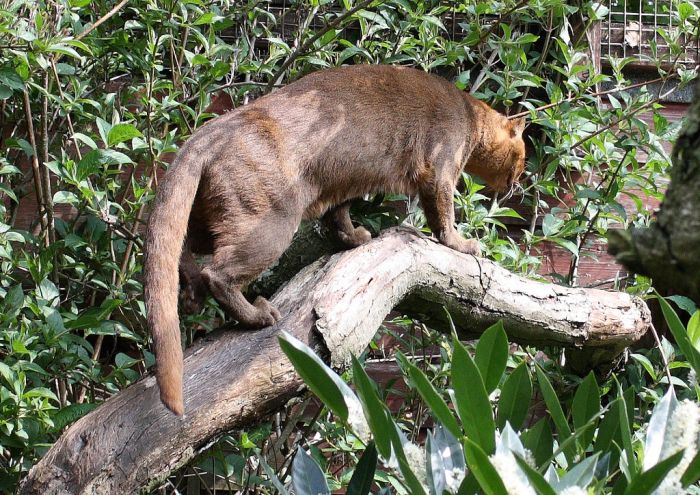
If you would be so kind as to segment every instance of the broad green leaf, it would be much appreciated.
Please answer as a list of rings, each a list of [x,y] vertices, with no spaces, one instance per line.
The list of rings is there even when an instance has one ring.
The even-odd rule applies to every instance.
[[[673,295],[671,296],[667,296],[666,299],[671,300],[680,308],[687,312],[690,315],[694,314],[697,310],[697,306],[693,300],[687,297],[678,295]]]
[[[689,339],[691,343],[696,349],[700,350],[700,310],[697,310],[691,317],[688,323],[687,330]]]
[[[697,481],[700,479],[700,452],[695,455],[695,456],[685,471],[681,478],[681,483],[684,488]]]
[[[628,485],[624,495],[650,495],[659,485],[667,475],[681,460],[684,452],[680,451],[661,462],[660,462],[649,469],[637,474]]]
[[[457,410],[461,419],[463,428],[467,436],[476,442],[487,453],[492,453],[495,448],[495,425],[489,399],[479,370],[470,355],[458,339],[454,338],[451,377],[456,403]]]
[[[660,304],[666,321],[673,335],[676,342],[696,373],[700,373],[700,351],[694,347],[685,328],[676,313],[670,305],[664,298],[657,294],[657,298]]]
[[[562,444],[565,440],[571,436],[571,430],[564,414],[558,397],[546,375],[539,366],[536,366],[536,371],[538,378],[538,383],[547,407],[547,409],[555,424],[559,438],[559,444]],[[572,462],[575,455],[575,450],[573,445],[564,451],[569,462]]]
[[[93,403],[82,403],[78,404],[72,404],[55,411],[51,416],[53,423],[52,431],[59,432],[69,425],[76,421],[98,407],[99,404]]]
[[[527,365],[524,361],[514,369],[505,381],[502,387],[498,404],[497,421],[496,423],[499,429],[503,429],[507,420],[516,429],[520,429],[529,412],[529,408],[532,395],[532,384]]]
[[[572,408],[573,424],[576,429],[582,427],[592,419],[596,414],[600,412],[600,393],[594,376],[591,371],[577,388],[573,399]],[[591,428],[588,433],[581,436],[581,447],[585,450],[592,440],[594,432]]]
[[[47,388],[43,387],[38,387],[30,390],[26,392],[23,396],[25,398],[46,398],[58,402],[58,398],[56,397],[55,393]]]
[[[586,488],[590,484],[593,479],[597,461],[600,453],[597,453],[592,456],[584,459],[576,465],[568,470],[566,474],[561,478],[556,487],[557,491],[561,492],[568,488],[577,486],[582,488]]]
[[[542,418],[532,427],[521,434],[521,439],[524,445],[534,456],[536,465],[541,466],[551,458],[553,451],[553,441],[551,429],[547,418]]]
[[[609,404],[608,409],[599,424],[598,431],[596,437],[594,451],[599,452],[608,452],[615,436],[619,429],[619,413],[618,408],[622,405],[621,399],[617,398]]]
[[[122,124],[115,124],[109,131],[107,138],[109,147],[111,147],[115,145],[131,139],[135,137],[143,137],[142,133],[132,124]]]
[[[3,362],[0,361],[0,376],[1,376],[6,380],[8,384],[11,384],[14,380],[15,379],[15,375],[13,371],[8,365]]]
[[[429,432],[426,441],[426,451],[427,456],[426,469],[428,485],[431,495],[442,495],[447,488],[447,482],[445,473],[466,472],[466,467],[462,447],[458,440],[445,427],[439,426],[433,432]]]
[[[622,446],[625,453],[625,461],[629,475],[633,476],[637,469],[635,461],[634,452],[632,442],[630,422],[628,414],[628,409],[625,397],[618,382],[618,398],[621,402],[618,409],[619,415],[619,429],[622,440]],[[620,462],[622,468],[622,459]]]
[[[658,381],[658,376],[650,360],[644,355],[635,353],[631,353],[630,357],[640,364],[645,370],[653,381]]]
[[[0,68],[0,84],[5,86],[12,90],[19,91],[24,90],[24,82],[18,73],[11,67],[7,66]]]
[[[283,331],[278,338],[281,348],[311,391],[345,423],[348,418],[348,410],[341,387],[338,382],[348,387],[316,354],[313,350],[290,334]]]
[[[367,495],[370,491],[373,482],[377,464],[378,457],[374,442],[370,442],[367,446],[362,456],[358,462],[347,488],[346,495]]]
[[[489,460],[489,458],[479,445],[466,437],[464,447],[466,459],[471,473],[474,475],[483,491],[488,495],[508,495],[505,486],[498,473]]]
[[[391,457],[391,433],[394,427],[388,420],[386,408],[378,396],[374,385],[357,359],[353,355],[352,360],[353,380],[356,386],[358,395],[364,411],[365,416],[376,443],[376,448],[384,460],[389,460]]]
[[[553,487],[549,484],[541,474],[534,469],[522,458],[516,455],[516,461],[528,478],[538,495],[557,495],[557,493]]]
[[[317,462],[299,446],[292,464],[292,483],[296,495],[330,495],[330,491],[324,474]]]
[[[404,435],[400,432],[399,428],[393,420],[388,410],[386,412],[386,420],[388,427],[392,450],[400,472],[403,478],[405,486],[412,495],[426,495],[423,487],[418,480],[409,463],[403,447],[406,443],[407,448],[416,449],[420,448],[407,441]]]
[[[425,375],[419,368],[408,361],[402,353],[397,353],[397,358],[401,361],[402,365],[407,372],[412,383],[428,406],[429,409],[436,419],[449,430],[452,435],[459,437],[463,434],[452,412],[449,408],[446,403]]]
[[[4,315],[13,315],[22,308],[24,301],[24,293],[21,284],[17,284],[8,290],[2,302]]]
[[[678,403],[672,385],[663,397],[655,406],[648,424],[644,449],[644,455],[643,470],[649,470],[653,466],[660,462],[664,444],[669,428],[672,427],[671,420],[673,413],[677,407]]]
[[[508,340],[502,322],[500,321],[487,329],[478,340],[474,360],[482,376],[487,393],[491,393],[497,387],[502,376],[505,370],[508,356]]]

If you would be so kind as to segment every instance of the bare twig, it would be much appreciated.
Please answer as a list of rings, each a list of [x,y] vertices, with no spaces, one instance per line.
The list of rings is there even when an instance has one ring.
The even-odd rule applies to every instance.
[[[37,200],[37,205],[40,221],[42,231],[42,235],[46,235],[45,241],[48,247],[49,240],[47,233],[47,224],[45,203],[43,187],[39,165],[39,155],[36,140],[31,109],[31,103],[29,97],[28,89],[25,87],[23,93],[28,136],[33,153],[31,162],[32,166],[34,187]]]
[[[279,83],[281,78],[286,70],[301,56],[307,53],[314,43],[331,30],[336,28],[346,19],[368,6],[375,1],[382,3],[383,0],[364,0],[351,9],[338,16],[330,22],[313,36],[307,40],[288,57],[282,65],[275,73],[266,87],[266,92],[271,91],[275,85]]]
[[[123,0],[113,7],[110,11],[81,33],[74,39],[80,40],[86,36],[95,29],[108,20],[113,16],[127,4],[129,0]]]
[[[670,74],[669,76],[661,77],[651,80],[633,84],[628,86],[587,94],[570,97],[557,102],[548,104],[529,110],[512,115],[507,117],[509,120],[527,116],[529,116],[532,111],[540,111],[559,106],[566,103],[573,102],[586,98],[592,98],[629,90],[644,86],[658,82],[663,82],[670,79],[677,78],[677,74]]]

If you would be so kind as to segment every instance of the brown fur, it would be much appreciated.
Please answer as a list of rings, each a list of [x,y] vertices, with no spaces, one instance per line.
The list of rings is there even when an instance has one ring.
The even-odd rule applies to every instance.
[[[479,254],[478,242],[462,238],[454,228],[453,191],[463,169],[481,176],[490,186],[503,191],[515,182],[524,168],[523,121],[510,121],[481,102],[460,91],[444,79],[414,69],[385,66],[354,66],[317,72],[208,123],[188,140],[159,186],[149,224],[146,246],[146,300],[149,326],[153,334],[161,399],[177,415],[183,414],[182,379],[182,356],[178,315],[178,260],[184,289],[181,299],[184,309],[197,309],[209,291],[232,318],[251,328],[273,325],[281,316],[263,297],[250,304],[241,293],[241,286],[257,276],[283,253],[302,219],[325,215],[347,245],[356,247],[371,238],[366,229],[353,227],[349,215],[350,200],[372,192],[418,193],[432,231],[442,243],[463,253]],[[200,271],[189,250],[213,253],[212,264]]]

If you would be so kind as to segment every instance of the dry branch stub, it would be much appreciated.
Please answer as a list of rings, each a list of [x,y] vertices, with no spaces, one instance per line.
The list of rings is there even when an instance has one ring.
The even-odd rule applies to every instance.
[[[462,336],[473,335],[501,318],[512,341],[567,346],[593,350],[592,358],[599,361],[612,358],[644,335],[652,323],[645,302],[627,294],[591,289],[567,288],[526,279],[504,270],[492,262],[455,252],[410,229],[388,229],[378,238],[358,248],[322,258],[301,271],[271,298],[285,317],[273,327],[255,331],[219,330],[198,341],[185,355],[185,418],[177,418],[161,405],[153,376],[148,376],[124,390],[71,426],[32,470],[21,485],[20,494],[88,494],[129,493],[157,485],[174,470],[188,462],[215,437],[229,430],[253,424],[302,391],[304,386],[277,344],[277,333],[282,328],[318,350],[337,368],[346,365],[351,354],[362,353],[391,309],[403,303],[433,319],[439,325],[444,305],[449,311]]]

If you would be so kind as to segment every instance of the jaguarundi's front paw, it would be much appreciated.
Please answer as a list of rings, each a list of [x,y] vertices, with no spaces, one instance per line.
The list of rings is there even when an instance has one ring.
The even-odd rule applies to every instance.
[[[465,254],[473,255],[480,258],[482,254],[479,242],[474,239],[462,239],[458,246],[457,250]]]
[[[258,296],[253,303],[253,305],[256,309],[256,313],[252,322],[245,322],[251,326],[260,327],[265,327],[273,325],[281,319],[281,314],[268,300],[261,296]]]

